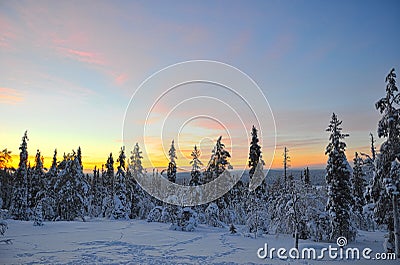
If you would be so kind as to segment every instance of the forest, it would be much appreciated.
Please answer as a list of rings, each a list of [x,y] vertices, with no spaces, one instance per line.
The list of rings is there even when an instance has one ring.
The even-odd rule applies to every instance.
[[[143,156],[138,143],[128,152],[123,146],[116,156],[110,153],[103,165],[94,168],[92,174],[83,174],[81,147],[59,158],[56,149],[50,168],[44,169],[42,154],[37,150],[33,166],[28,161],[28,132],[24,133],[19,150],[19,164],[17,168],[10,167],[11,151],[4,149],[0,154],[0,231],[3,236],[7,233],[7,219],[30,221],[36,226],[41,226],[47,221],[86,221],[91,218],[103,218],[116,220],[139,219],[155,222],[171,223],[170,230],[194,231],[198,224],[226,228],[232,233],[237,233],[237,226],[243,227],[245,236],[260,237],[266,234],[288,234],[293,236],[295,248],[298,248],[299,240],[308,239],[321,242],[333,242],[344,236],[349,242],[354,241],[359,230],[369,231],[384,230],[388,233],[382,240],[386,251],[400,256],[400,220],[399,215],[400,165],[400,94],[397,87],[395,70],[391,69],[386,78],[385,96],[376,102],[375,107],[382,116],[378,123],[377,137],[385,139],[378,149],[375,145],[374,133],[370,133],[370,150],[369,154],[356,152],[352,158],[352,167],[346,155],[346,139],[350,135],[344,132],[341,119],[333,112],[327,127],[327,145],[325,151],[327,158],[325,186],[314,185],[310,179],[310,170],[306,167],[300,178],[295,178],[288,169],[290,158],[288,148],[283,151],[283,174],[270,185],[265,181],[255,190],[248,189],[248,180],[241,179],[223,196],[209,203],[187,207],[161,201],[152,196],[138,184],[138,180],[154,181],[156,176],[161,176],[171,182],[176,182],[177,168],[175,145],[173,139],[168,153],[169,163],[165,170],[159,172],[155,169],[145,170],[142,164]],[[229,162],[231,157],[222,140],[219,136],[204,171],[197,146],[193,147],[190,178],[184,185],[196,187],[211,182],[227,171],[234,175]],[[256,174],[265,174],[263,170],[262,149],[257,128],[252,126],[249,142],[248,170],[250,180]]]

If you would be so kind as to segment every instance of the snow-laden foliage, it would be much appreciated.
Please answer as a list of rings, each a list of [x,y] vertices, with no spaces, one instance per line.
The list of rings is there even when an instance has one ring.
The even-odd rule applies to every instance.
[[[34,221],[33,225],[36,226],[43,226],[43,215],[42,204],[40,201],[36,206],[34,210]]]
[[[189,232],[194,231],[196,226],[197,226],[197,213],[190,208],[189,207],[185,207],[178,213],[176,223],[172,223],[170,227],[170,230],[174,230],[185,231]]]
[[[253,233],[255,237],[264,233],[268,233],[270,222],[267,211],[267,204],[264,197],[255,191],[249,193],[246,201],[247,203],[247,207],[246,224],[245,228],[247,233]]]
[[[225,227],[225,224],[219,220],[219,217],[220,211],[216,203],[210,203],[206,209],[205,212],[206,222],[209,226],[218,227]]]
[[[218,177],[227,169],[231,169],[232,167],[229,161],[230,156],[231,157],[230,153],[226,150],[225,151],[225,146],[222,142],[222,136],[221,136],[217,139],[216,146],[215,144],[213,151],[212,149],[212,154],[205,171],[204,174],[204,182],[207,183],[212,181]]]
[[[162,214],[163,210],[161,206],[156,206],[150,211],[146,220],[148,221],[146,222],[161,222],[162,220]]]
[[[393,68],[386,78],[386,96],[378,101],[375,105],[376,109],[380,112],[382,116],[378,123],[378,137],[387,139],[382,143],[379,153],[376,158],[376,173],[374,177],[371,194],[372,199],[375,205],[375,220],[378,225],[385,225],[388,230],[388,234],[386,238],[387,242],[385,245],[388,252],[395,252],[400,258],[400,224],[399,201],[400,179],[399,163],[400,155],[400,95],[396,83],[396,74]]]
[[[200,185],[201,183],[201,170],[200,172],[201,166],[204,164],[200,161],[199,156],[200,158],[200,151],[198,150],[196,144],[191,154],[192,158],[192,159],[190,162],[191,166],[192,164],[191,174],[191,178],[189,184],[189,185],[194,186]]]
[[[8,225],[6,221],[0,219],[0,235],[1,235],[3,236],[8,228]]]
[[[259,145],[259,141],[257,133],[258,132],[254,125],[252,127],[251,135],[252,137],[250,145],[248,166],[250,167],[249,173],[249,177],[250,179],[252,178],[254,173],[261,158],[261,146]]]
[[[59,172],[55,186],[55,191],[57,198],[57,219],[70,221],[76,218],[84,219],[84,208],[89,189],[89,185],[85,179],[80,162],[81,160],[74,151],[72,155],[69,154],[65,155],[63,161],[59,165],[60,172]]]
[[[26,130],[22,138],[22,142],[19,148],[20,150],[20,159],[19,166],[15,174],[14,181],[14,189],[13,196],[11,202],[10,208],[10,212],[14,219],[21,220],[29,220],[28,203],[28,164],[27,166],[28,161],[27,140],[28,142],[27,132]]]
[[[233,223],[232,223],[229,228],[230,233],[232,234],[236,234],[237,232],[237,230]]]
[[[326,209],[329,215],[330,221],[330,240],[334,241],[339,237],[344,236],[350,241],[354,240],[356,232],[351,222],[351,210],[350,205],[354,204],[350,189],[351,185],[350,180],[351,172],[351,168],[347,160],[345,153],[346,143],[342,140],[349,135],[348,134],[344,134],[341,127],[342,121],[338,120],[337,115],[333,113],[330,123],[326,131],[330,133],[329,142],[325,153],[329,156],[326,169],[327,173],[326,178],[328,198]]]
[[[103,202],[105,190],[103,186],[103,181],[100,175],[100,170],[96,168],[96,165],[93,171],[93,175],[91,185],[90,206],[89,215],[93,217],[101,217],[102,214]]]
[[[114,180],[113,191],[113,209],[111,213],[111,219],[128,219],[128,210],[129,208],[127,204],[127,193],[126,182],[125,161],[126,157],[125,155],[124,148],[121,148],[120,154],[117,160],[119,164]]]
[[[351,194],[353,198],[354,202],[352,207],[353,213],[353,219],[354,219],[353,223],[360,229],[366,227],[366,222],[364,216],[363,208],[365,204],[364,191],[365,193],[365,175],[362,169],[362,161],[361,157],[359,157],[356,151],[353,163],[354,161],[353,172],[351,178]]]
[[[175,146],[174,145],[174,140],[172,140],[171,145],[171,146],[168,153],[169,157],[169,162],[167,170],[167,176],[168,180],[174,183],[176,182],[176,173],[177,171],[175,159],[177,159]]]

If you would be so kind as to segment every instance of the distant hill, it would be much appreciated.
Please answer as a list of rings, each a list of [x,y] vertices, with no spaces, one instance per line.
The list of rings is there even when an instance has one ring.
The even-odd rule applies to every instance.
[[[325,184],[325,169],[310,169],[310,176],[312,185],[320,186],[324,186]],[[272,184],[279,176],[283,176],[283,170],[278,170],[272,169],[268,171],[268,175],[266,170],[265,170],[267,181],[268,184]],[[178,172],[177,175],[176,181],[178,184],[189,183],[190,179],[190,172]],[[300,179],[300,176],[303,170],[296,169],[292,169],[288,171],[288,174],[292,174],[294,177],[294,179]],[[247,182],[248,182],[249,176],[249,171],[245,170],[242,176],[242,181]],[[238,171],[233,171],[233,174],[239,174],[242,172]]]

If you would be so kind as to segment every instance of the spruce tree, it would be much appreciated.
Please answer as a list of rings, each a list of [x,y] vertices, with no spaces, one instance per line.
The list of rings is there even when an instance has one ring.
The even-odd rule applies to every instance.
[[[103,211],[103,216],[109,218],[111,217],[111,213],[114,207],[114,199],[113,201],[114,195],[114,190],[113,192],[114,184],[114,160],[111,152],[109,156],[107,159],[105,166],[105,171],[104,169],[103,171],[104,167],[102,167],[102,176],[104,191]]]
[[[359,156],[357,152],[355,152],[355,156],[353,162],[354,162],[352,178],[351,179],[351,193],[354,200],[354,204],[353,208],[356,213],[360,215],[362,215],[363,209],[364,204],[365,206],[364,192],[365,184],[364,177],[364,173],[362,169],[362,160]]]
[[[231,234],[236,234],[237,232],[237,230],[233,223],[230,225],[230,226],[229,230]]]
[[[311,186],[310,173],[309,169],[307,166],[304,170],[304,183],[306,187],[310,187]]]
[[[114,187],[114,207],[112,213],[112,219],[128,219],[127,195],[126,181],[125,160],[126,159],[124,147],[122,147],[117,162],[119,164],[117,168],[117,172],[115,176]]]
[[[1,151],[0,152],[0,169],[3,169],[7,167],[9,162],[12,161],[11,153],[12,152],[6,149],[8,148],[6,148]]]
[[[43,226],[43,215],[42,202],[38,202],[34,210],[34,221],[33,225],[36,226]]]
[[[375,216],[376,222],[380,225],[386,225],[388,229],[387,241],[384,246],[388,252],[395,252],[398,257],[400,257],[400,221],[399,204],[400,176],[399,172],[400,150],[400,94],[397,87],[395,70],[393,68],[385,79],[386,85],[386,96],[378,101],[375,106],[380,112],[383,115],[378,124],[378,137],[387,139],[381,146],[380,151],[376,158],[376,167],[377,171],[374,180],[372,191],[372,197],[375,204]]]
[[[177,159],[176,154],[176,150],[174,146],[174,140],[172,140],[171,146],[168,153],[169,157],[169,162],[167,170],[167,176],[168,180],[174,183],[176,182],[176,175],[177,169],[175,159]]]
[[[90,216],[94,217],[98,217],[101,215],[103,206],[103,202],[104,192],[102,184],[102,180],[101,178],[99,169],[95,166],[93,172],[93,176],[91,188],[91,197]]]
[[[13,190],[14,182],[13,182],[15,170],[11,167],[10,168],[9,164],[12,160],[11,155],[11,151],[7,150],[7,148],[1,151],[0,152],[0,202],[2,206],[2,208],[7,209],[9,209],[13,195]]]
[[[196,144],[191,154],[192,158],[192,162],[191,160],[190,163],[192,166],[191,175],[191,179],[189,185],[194,186],[200,185],[201,183],[201,173],[200,171],[201,167],[203,164],[199,159],[200,155],[200,151],[198,150]]]
[[[248,165],[250,168],[249,172],[249,176],[250,180],[251,180],[254,174],[258,164],[261,158],[261,148],[259,144],[259,138],[258,140],[257,130],[254,125],[253,125],[251,133],[252,138],[251,140],[249,154],[249,160]]]
[[[58,208],[57,210],[59,219],[68,221],[72,221],[76,218],[80,218],[84,220],[85,208],[85,199],[89,190],[89,186],[85,179],[81,165],[77,155],[73,150],[73,154],[64,155],[64,160],[59,164],[60,169],[56,185],[57,201]]]
[[[231,157],[229,151],[225,150],[225,146],[222,142],[222,136],[220,136],[217,140],[216,144],[212,152],[212,154],[209,162],[206,169],[205,174],[205,182],[210,182],[217,178],[227,169],[231,169],[232,167],[229,162],[228,159]]]
[[[42,205],[43,213],[44,220],[53,220],[56,216],[57,206],[56,208],[57,198],[58,198],[56,193],[55,188],[58,178],[59,170],[57,160],[57,151],[55,148],[51,166],[45,175],[44,182],[44,190],[40,191],[39,194],[40,201],[42,201]]]
[[[127,172],[127,177],[128,197],[130,208],[130,217],[135,218],[141,215],[141,208],[140,206],[145,204],[144,201],[147,200],[146,193],[142,190],[141,186],[137,183],[136,179],[142,179],[144,182],[145,171],[143,167],[142,162],[143,156],[138,143],[136,143],[131,153],[129,169]],[[160,185],[150,185],[156,189]]]
[[[369,223],[365,216],[368,216],[368,213],[364,213],[364,207],[366,204],[366,200],[364,196],[366,184],[365,186],[365,175],[363,171],[363,161],[361,157],[360,158],[356,151],[353,161],[354,165],[353,168],[353,172],[351,178],[351,192],[354,202],[352,209],[353,211],[353,215],[356,220],[354,223],[357,224],[357,228],[361,229],[365,229],[366,225]]]
[[[14,191],[11,203],[10,210],[11,215],[14,219],[21,220],[28,220],[28,186],[27,182],[28,174],[28,160],[27,143],[28,139],[27,134],[26,130],[22,138],[22,142],[19,148],[20,150],[20,159],[19,166],[15,174],[14,183]]]
[[[46,187],[45,174],[43,164],[43,158],[41,155],[39,150],[37,150],[37,153],[35,158],[35,162],[34,166],[31,171],[31,176],[29,186],[28,205],[32,212],[33,212],[38,202],[41,198],[43,194],[38,194],[43,192]]]
[[[287,171],[290,166],[290,162],[289,149],[286,147],[284,147],[283,159],[284,179],[283,178],[284,183],[284,187],[287,188],[288,188],[288,178]]]
[[[130,169],[135,176],[142,174],[143,174],[144,170],[142,163],[143,156],[142,155],[142,151],[141,151],[138,143],[136,143],[133,150],[131,151],[130,164]]]
[[[350,187],[350,180],[351,170],[345,154],[346,144],[343,140],[350,135],[342,133],[342,129],[341,127],[342,121],[338,120],[337,115],[333,113],[329,126],[326,131],[330,133],[329,144],[327,145],[325,154],[329,156],[326,169],[327,172],[326,179],[328,194],[328,199],[326,209],[328,212],[330,220],[330,240],[335,240],[339,237],[344,236],[350,241],[354,240],[355,236],[355,231],[350,221],[351,213],[350,205],[353,204]]]

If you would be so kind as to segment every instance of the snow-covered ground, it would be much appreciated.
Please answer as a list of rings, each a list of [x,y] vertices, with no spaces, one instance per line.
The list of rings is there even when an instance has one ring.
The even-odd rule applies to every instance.
[[[330,261],[296,260],[290,259],[283,261],[277,258],[261,260],[257,256],[257,250],[267,243],[269,247],[284,247],[289,250],[293,244],[293,239],[287,235],[269,235],[265,237],[256,239],[237,234],[231,235],[227,229],[210,227],[201,225],[193,232],[184,232],[168,230],[169,225],[162,223],[148,223],[144,221],[131,220],[127,221],[91,220],[87,222],[46,222],[44,226],[33,226],[32,222],[28,222],[8,220],[9,228],[5,237],[12,239],[13,244],[0,243],[0,264],[7,264],[322,264],[377,264],[377,261],[346,261],[342,260]],[[383,251],[382,242],[383,232],[361,232],[356,241],[348,247],[371,248],[374,253]],[[313,247],[320,249],[329,244],[300,240],[300,248]],[[398,264],[398,261],[382,261],[378,264]]]

